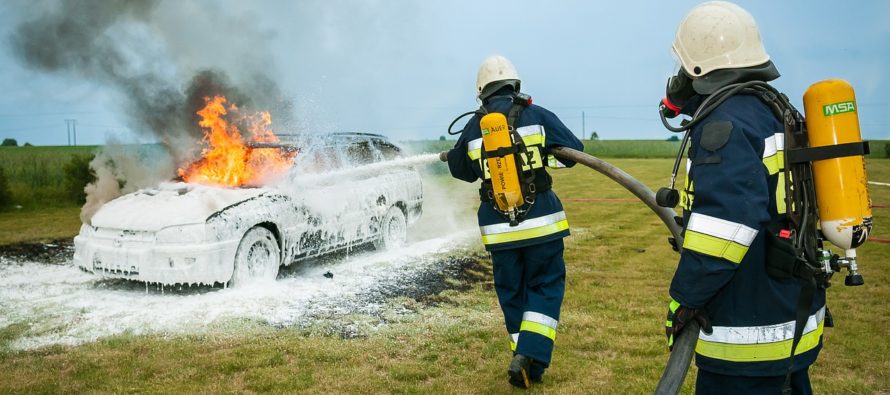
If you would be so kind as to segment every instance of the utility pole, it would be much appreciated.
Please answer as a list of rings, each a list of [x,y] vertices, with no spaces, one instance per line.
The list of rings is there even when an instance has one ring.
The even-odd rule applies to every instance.
[[[65,119],[66,126],[67,132],[67,145],[70,146],[71,144],[71,120],[69,119]]]
[[[74,119],[65,119],[67,130],[68,136],[68,146],[72,146],[72,135],[73,137],[73,145],[75,146],[77,145],[76,138],[76,125],[77,121]]]
[[[584,111],[582,111],[582,139],[586,137],[586,115]]]

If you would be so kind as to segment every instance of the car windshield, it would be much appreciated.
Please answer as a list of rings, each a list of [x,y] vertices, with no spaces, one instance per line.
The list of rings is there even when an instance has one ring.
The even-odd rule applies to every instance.
[[[343,168],[364,165],[397,158],[402,155],[400,149],[382,137],[374,135],[349,134],[345,135],[331,135],[325,136],[301,147],[297,156],[297,166],[302,172],[315,173],[326,172]]]

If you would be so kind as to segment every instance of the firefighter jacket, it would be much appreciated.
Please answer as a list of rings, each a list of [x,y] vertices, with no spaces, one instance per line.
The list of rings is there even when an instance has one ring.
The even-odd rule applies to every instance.
[[[693,128],[688,156],[685,191],[681,192],[681,204],[684,209],[684,231],[683,252],[670,288],[671,301],[690,308],[706,308],[713,326],[712,334],[701,333],[696,349],[696,361],[700,369],[731,376],[771,376],[784,375],[789,365],[800,285],[797,279],[777,279],[768,275],[765,267],[767,226],[772,221],[782,221],[781,213],[785,213],[783,161],[784,127],[760,98],[749,95],[736,95],[727,100]],[[814,363],[820,349],[826,312],[824,287],[817,291],[793,362],[795,371]],[[684,112],[695,111],[694,105],[684,108]]]
[[[491,202],[481,202],[477,214],[483,243],[487,251],[495,251],[522,247],[559,239],[569,235],[569,225],[561,203],[555,193],[550,189],[537,192],[535,201],[525,218],[518,226],[510,226],[509,221],[494,209]],[[552,147],[561,146],[583,151],[583,145],[561,121],[551,112],[537,105],[531,105],[523,109],[514,127],[525,143],[533,157],[526,160],[527,165],[534,169],[546,167],[571,167],[575,163],[565,160],[557,160],[547,152]],[[482,156],[483,147],[480,126],[481,116],[477,114],[470,119],[464,128],[454,148],[448,152],[448,166],[453,177],[469,182],[473,182],[479,179],[490,179],[487,166]],[[502,95],[489,98],[484,104],[488,112],[507,113],[512,105],[511,96]]]

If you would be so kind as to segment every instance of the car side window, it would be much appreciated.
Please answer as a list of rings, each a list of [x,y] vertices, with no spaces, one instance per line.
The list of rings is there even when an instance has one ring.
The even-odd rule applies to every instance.
[[[376,145],[383,160],[390,160],[395,159],[402,156],[401,150],[398,147],[387,142],[382,142]]]

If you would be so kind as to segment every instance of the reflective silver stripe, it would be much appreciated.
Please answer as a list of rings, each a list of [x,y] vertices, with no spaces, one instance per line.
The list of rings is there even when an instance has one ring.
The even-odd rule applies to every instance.
[[[519,333],[510,333],[511,341],[515,344],[517,344],[519,339]]]
[[[557,329],[558,321],[546,315],[537,312],[525,311],[522,317],[522,321],[528,321],[538,323],[553,329]]]
[[[468,142],[467,145],[468,151],[472,151],[477,149],[481,149],[483,141],[483,139],[482,138],[478,138]]]
[[[775,133],[774,136],[775,142],[775,146],[778,152],[779,151],[783,151],[784,149],[784,140],[785,138],[784,133]]]
[[[779,324],[762,326],[738,327],[733,327],[713,326],[713,330],[711,334],[700,333],[700,340],[711,342],[731,344],[756,344],[771,343],[792,340],[794,336],[795,320]],[[819,324],[824,320],[825,314],[825,307],[823,306],[814,314],[809,316],[805,326],[803,334],[810,333],[818,329]]]
[[[762,157],[767,158],[772,156],[776,154],[778,149],[777,144],[777,140],[776,135],[774,135],[764,139],[764,151]],[[784,140],[783,143],[784,145]]]
[[[480,226],[481,235],[490,235],[532,229],[556,223],[567,219],[564,211],[551,214],[523,221],[519,225],[511,227],[508,223],[502,223],[483,226]]]
[[[559,169],[568,167],[557,158],[553,155],[548,155],[548,161],[547,166],[551,168],[554,168]]]
[[[532,125],[526,126],[516,129],[519,135],[524,137],[537,134],[545,135],[543,127],[540,125]],[[483,144],[483,138],[478,138],[468,142],[467,147],[468,151],[472,151],[477,149],[481,149]]]
[[[544,129],[542,125],[530,125],[517,128],[516,131],[520,136],[524,137],[532,135],[538,134],[542,135],[546,137]]]
[[[737,223],[706,215],[698,213],[692,213],[690,217],[687,229],[726,240],[732,241],[745,246],[750,246],[756,236],[758,231],[742,224]]]

